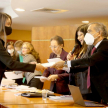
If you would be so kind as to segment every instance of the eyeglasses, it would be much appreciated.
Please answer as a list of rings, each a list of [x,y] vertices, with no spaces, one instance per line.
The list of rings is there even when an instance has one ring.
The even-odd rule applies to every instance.
[[[60,46],[49,46],[52,50],[54,48],[55,49],[59,47]]]
[[[26,47],[22,47],[22,49],[30,49]]]

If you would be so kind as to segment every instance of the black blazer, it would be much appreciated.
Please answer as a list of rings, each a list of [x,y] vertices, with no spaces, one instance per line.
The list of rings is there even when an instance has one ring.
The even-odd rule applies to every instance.
[[[108,103],[108,40],[106,39],[102,40],[102,41],[98,47],[95,51],[93,55],[88,58],[85,58],[76,60],[72,60],[71,63],[71,72],[78,72],[79,70],[83,70],[85,66],[86,69],[88,65],[89,67],[90,65],[90,74],[91,86],[93,85],[92,89],[91,87],[92,92],[95,91],[97,91],[102,99],[103,99],[104,102]]]
[[[11,70],[16,70],[25,71],[34,72],[36,65],[34,64],[21,63],[17,61],[13,61],[12,57],[9,55],[4,47],[4,42],[1,38],[0,40],[0,83],[1,83],[2,78],[6,69],[7,68]]]

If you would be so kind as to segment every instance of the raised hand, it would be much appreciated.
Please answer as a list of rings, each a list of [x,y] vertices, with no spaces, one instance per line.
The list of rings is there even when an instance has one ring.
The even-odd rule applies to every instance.
[[[67,60],[73,60],[74,58],[72,54],[71,55],[71,51],[70,51],[67,56]]]
[[[56,63],[52,66],[50,67],[52,68],[59,69],[57,70],[62,70],[62,69],[64,66],[65,61],[60,61]]]
[[[36,70],[39,71],[44,71],[46,68],[47,70],[47,68],[43,66],[39,63],[36,63]]]

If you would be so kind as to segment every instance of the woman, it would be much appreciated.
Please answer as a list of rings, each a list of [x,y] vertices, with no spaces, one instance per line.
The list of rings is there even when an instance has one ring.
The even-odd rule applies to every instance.
[[[76,31],[75,38],[75,46],[76,44],[75,51],[74,50],[73,55],[71,51],[67,56],[67,59],[70,60],[75,59],[73,60],[77,59],[89,57],[91,53],[92,46],[87,46],[84,40],[84,37],[87,32],[88,25],[86,24],[79,26]],[[90,93],[90,89],[87,89],[87,78],[88,70],[86,70],[83,72],[75,73],[75,75],[71,74],[70,75],[70,80],[71,78],[70,83],[74,84],[73,83],[74,81],[72,80],[75,80],[75,84],[76,86],[80,86],[79,87],[84,99],[85,99],[89,98],[86,96]],[[75,79],[74,78],[75,76]]]
[[[9,41],[6,46],[6,49],[9,54],[10,54],[13,59],[13,60],[17,60],[18,56],[17,56],[15,51],[14,48],[14,42],[13,41]]]
[[[64,94],[65,95],[69,94],[68,81],[69,83],[69,74],[65,72],[67,71],[61,70],[57,70],[53,68],[49,68],[47,69],[43,72],[43,76],[48,77],[48,78],[51,82],[51,85],[50,90],[56,93]],[[57,36],[54,37],[50,39],[52,40],[50,40],[51,46],[50,45],[52,52],[50,55],[50,59],[59,57],[60,59],[65,60],[66,60],[67,54],[67,52],[63,49],[64,45],[64,42],[62,38],[63,37]],[[46,79],[43,78],[40,79],[43,83]]]
[[[14,60],[19,61],[19,57],[15,50],[14,49],[14,42],[13,41],[9,41],[6,46],[6,49],[7,51],[13,59]],[[18,78],[20,79],[15,79],[15,83],[19,84],[17,85],[22,85],[22,78]]]
[[[0,84],[5,71],[7,68],[12,70],[25,71],[34,72],[35,68],[38,70],[40,70],[40,71],[45,69],[42,65],[38,64],[31,64],[25,63],[21,63],[17,61],[14,61],[12,58],[7,52],[4,46],[5,42],[1,39],[1,37],[5,37],[6,40],[6,36],[11,34],[12,33],[12,29],[11,27],[12,21],[10,16],[4,13],[0,13]]]
[[[40,60],[39,53],[36,52],[32,44],[28,42],[24,42],[22,45],[22,52],[21,50],[22,54],[23,60],[24,63],[35,62],[40,63],[41,61]],[[37,71],[33,72],[35,73],[27,72],[25,72],[24,75],[27,81],[27,85],[31,87],[35,87],[39,89],[42,89],[43,85],[44,84],[40,81],[41,80],[33,77],[37,76],[41,76],[42,75],[41,72]],[[20,72],[14,72],[18,74],[18,73],[22,73]]]
[[[14,44],[15,52],[16,50],[17,54],[21,54],[21,50],[23,42],[22,40],[17,40]]]

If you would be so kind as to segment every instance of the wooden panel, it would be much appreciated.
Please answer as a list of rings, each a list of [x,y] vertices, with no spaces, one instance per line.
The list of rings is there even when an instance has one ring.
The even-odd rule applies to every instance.
[[[48,59],[51,52],[51,50],[49,46],[50,46],[50,42],[48,41],[32,41],[32,43],[35,49],[39,54],[41,59],[42,64],[43,63],[47,62],[47,58]]]
[[[64,43],[64,47],[65,51],[69,52],[70,51],[73,49],[75,42],[74,38],[73,40],[65,40]]]

